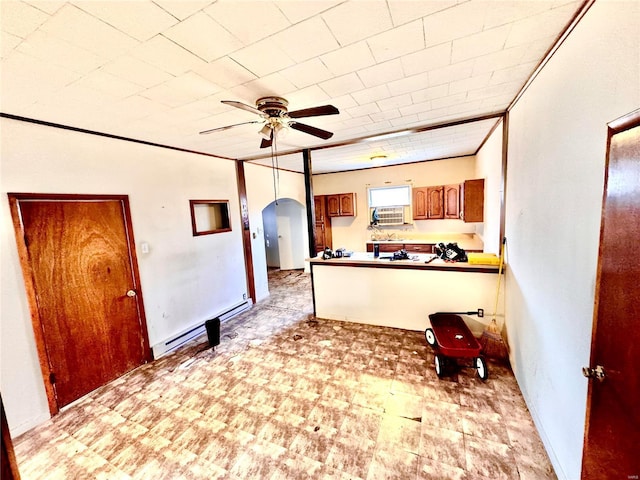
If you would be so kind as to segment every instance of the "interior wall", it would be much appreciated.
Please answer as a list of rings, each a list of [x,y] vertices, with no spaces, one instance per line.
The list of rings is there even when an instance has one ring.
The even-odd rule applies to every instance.
[[[305,206],[306,200],[305,193],[304,174],[280,170],[276,184],[277,190],[274,194],[274,183],[272,169],[261,165],[244,162],[245,176],[252,242],[252,247],[254,278],[257,302],[269,296],[265,246],[264,229],[262,217],[262,212],[265,207],[275,200],[276,195],[280,198],[288,198],[293,199]]]
[[[476,233],[483,239],[485,252],[499,255],[501,242],[500,233],[500,220],[501,200],[503,192],[502,181],[503,120],[502,119],[476,155],[476,167],[475,178],[485,178],[484,221],[481,228],[477,229]]]
[[[385,186],[388,181],[392,184],[412,184],[416,187],[461,183],[465,180],[475,178],[475,156],[457,158],[416,163],[406,165],[385,167],[330,174],[313,175],[314,195],[321,195],[356,192],[356,217],[335,217],[331,219],[334,250],[341,247],[355,251],[365,251],[365,243],[371,239],[371,232],[368,228],[370,221],[369,217],[367,187]],[[424,233],[475,233],[475,224],[465,223],[461,220],[413,220],[413,225],[404,228],[404,234],[418,236]]]
[[[49,414],[34,338],[31,321],[7,198],[7,192],[96,194],[125,194],[129,196],[150,345],[155,345],[191,328],[243,301],[243,296],[247,291],[236,176],[234,162],[6,119],[2,119],[0,201],[2,212],[0,245],[2,290],[0,352],[0,385],[12,434],[19,434],[47,419]],[[229,199],[232,232],[196,237],[192,235],[189,199]],[[141,242],[149,243],[149,253],[141,253]]]
[[[506,204],[506,235],[508,242],[506,286],[507,316],[511,360],[519,384],[559,478],[576,480],[580,475],[588,381],[581,375],[581,367],[589,365],[607,136],[607,123],[640,106],[640,41],[640,6],[638,2],[596,1],[575,29],[510,112]]]

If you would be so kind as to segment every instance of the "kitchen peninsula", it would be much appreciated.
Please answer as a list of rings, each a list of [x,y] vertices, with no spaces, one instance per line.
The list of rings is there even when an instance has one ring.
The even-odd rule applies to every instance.
[[[493,314],[499,268],[495,265],[482,265],[463,263],[449,263],[439,259],[426,263],[434,256],[426,254],[411,255],[409,260],[392,260],[392,254],[381,254],[379,258],[374,258],[373,253],[355,253],[350,257],[323,260],[321,256],[309,259],[313,290],[314,312],[317,317],[420,331],[428,327],[428,314],[445,311],[451,312],[483,310],[488,317]],[[475,322],[470,327],[474,334],[482,334],[483,323]],[[503,304],[501,297],[498,303],[500,312]]]

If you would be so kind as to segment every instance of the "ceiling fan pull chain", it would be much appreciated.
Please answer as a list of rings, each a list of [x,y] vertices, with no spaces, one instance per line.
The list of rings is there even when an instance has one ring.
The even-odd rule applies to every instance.
[[[272,173],[273,178],[274,196],[274,201],[275,205],[278,205],[277,196],[275,169],[274,156],[274,148],[273,143],[272,141],[271,148],[271,153]]]
[[[277,137],[275,129],[273,132],[273,140],[275,155],[276,168],[277,184],[277,191],[279,192],[280,185],[279,170],[278,148],[277,147]]]

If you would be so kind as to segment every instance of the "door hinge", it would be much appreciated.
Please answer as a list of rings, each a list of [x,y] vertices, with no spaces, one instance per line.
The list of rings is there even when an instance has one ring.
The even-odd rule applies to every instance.
[[[603,366],[597,365],[595,368],[585,367],[582,368],[582,372],[585,377],[595,379],[602,381],[606,378],[606,374]]]
[[[51,384],[55,384],[56,382],[56,377],[54,372],[51,372],[49,376],[49,379]]]

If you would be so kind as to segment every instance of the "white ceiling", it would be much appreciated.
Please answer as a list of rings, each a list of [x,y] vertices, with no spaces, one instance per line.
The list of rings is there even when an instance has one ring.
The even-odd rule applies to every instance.
[[[220,0],[216,1],[162,0],[97,1],[0,0],[1,87],[0,109],[3,113],[237,159],[253,159],[270,151],[260,148],[259,124],[244,125],[206,135],[198,135],[198,131],[261,119],[254,114],[219,102],[233,99],[252,106],[259,97],[276,95],[288,99],[290,111],[331,103],[341,111],[339,115],[306,118],[300,122],[334,132],[332,139],[324,140],[293,130],[277,140],[280,167],[302,172],[301,154],[285,155],[306,148],[342,145],[312,151],[313,173],[322,173],[474,154],[497,120],[493,119],[434,129],[428,127],[505,111],[560,34],[582,6],[582,0],[361,0],[341,1],[319,0]],[[380,137],[384,133],[405,131],[411,134]],[[370,156],[386,155],[386,160],[371,162]],[[271,158],[257,161],[271,165]]]

